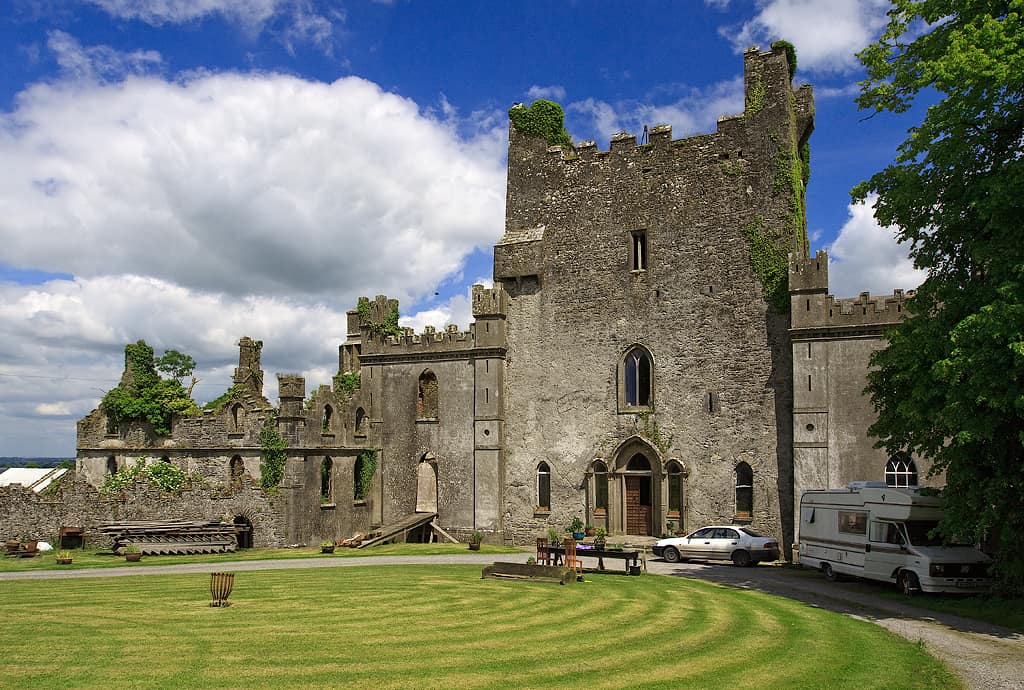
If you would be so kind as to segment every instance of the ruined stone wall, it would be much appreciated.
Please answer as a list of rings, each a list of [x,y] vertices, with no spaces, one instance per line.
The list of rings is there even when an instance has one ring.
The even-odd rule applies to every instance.
[[[80,476],[69,472],[52,493],[36,494],[19,486],[0,487],[0,534],[23,539],[45,539],[57,545],[60,527],[77,526],[85,529],[87,543],[97,546],[107,546],[107,541],[94,529],[101,523],[114,521],[188,519],[233,521],[236,516],[244,516],[253,524],[253,545],[257,547],[277,547],[292,543],[286,530],[281,496],[268,496],[248,479],[232,489],[204,485],[201,481],[191,483],[189,487],[177,494],[165,494],[141,481],[126,491],[113,495],[101,494]]]
[[[495,278],[509,294],[508,323],[509,354],[506,375],[506,521],[518,540],[564,525],[577,513],[588,519],[587,471],[592,459],[603,458],[613,472],[612,485],[621,487],[630,439],[646,438],[655,481],[655,534],[665,526],[664,483],[666,462],[676,459],[687,469],[684,529],[735,519],[735,466],[745,460],[754,470],[754,526],[781,536],[788,530],[791,499],[791,389],[788,320],[773,313],[752,264],[746,227],[775,229],[783,251],[803,244],[801,231],[789,235],[793,220],[793,190],[778,181],[779,165],[791,161],[793,142],[804,142],[812,127],[809,89],[792,92],[784,52],[746,54],[747,113],[720,121],[717,133],[672,141],[670,127],[654,127],[647,145],[636,146],[635,136],[616,135],[606,153],[585,142],[574,157],[510,128],[506,237],[495,248]],[[652,410],[633,412],[620,405],[620,366],[625,352],[636,343],[648,349],[654,361]],[[551,514],[536,512],[536,467],[542,459],[552,468]],[[648,265],[637,271],[631,253],[633,232],[645,233]],[[624,510],[622,497],[611,487],[611,512]]]

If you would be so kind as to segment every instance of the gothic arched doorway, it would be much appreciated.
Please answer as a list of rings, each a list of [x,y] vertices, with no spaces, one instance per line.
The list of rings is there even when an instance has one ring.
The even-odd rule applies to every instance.
[[[436,513],[438,500],[437,479],[437,468],[435,459],[433,454],[428,452],[421,457],[417,467],[417,479],[416,512]]]
[[[654,513],[653,498],[654,493],[652,489],[653,475],[649,459],[641,453],[636,453],[629,459],[624,473],[626,533],[634,535],[644,535],[648,536],[653,534],[652,522]]]

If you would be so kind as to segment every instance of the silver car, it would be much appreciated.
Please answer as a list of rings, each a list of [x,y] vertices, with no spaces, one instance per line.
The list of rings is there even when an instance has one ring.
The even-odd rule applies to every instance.
[[[687,536],[664,539],[657,542],[653,547],[653,553],[672,563],[693,559],[712,560],[731,560],[734,565],[742,567],[755,565],[762,560],[778,560],[780,553],[778,541],[773,537],[765,537],[746,526],[709,526],[697,530]]]

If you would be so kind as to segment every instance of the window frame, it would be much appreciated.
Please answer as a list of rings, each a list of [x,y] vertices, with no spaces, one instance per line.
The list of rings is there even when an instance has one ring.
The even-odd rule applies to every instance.
[[[540,461],[536,467],[536,475],[535,496],[537,509],[543,511],[551,511],[551,472],[550,465],[544,461]],[[543,501],[544,497],[548,500]]]
[[[619,413],[635,413],[639,411],[648,411],[652,409],[654,404],[654,390],[655,368],[654,357],[647,348],[639,344],[633,344],[623,353],[618,364],[619,396]]]

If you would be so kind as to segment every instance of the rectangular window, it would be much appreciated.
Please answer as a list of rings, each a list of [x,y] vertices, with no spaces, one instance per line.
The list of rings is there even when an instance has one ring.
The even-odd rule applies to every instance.
[[[636,271],[646,270],[648,267],[648,258],[646,236],[646,232],[642,230],[631,232],[632,242],[631,270]]]
[[[865,535],[867,534],[867,513],[854,511],[838,511],[838,531],[842,533]]]

